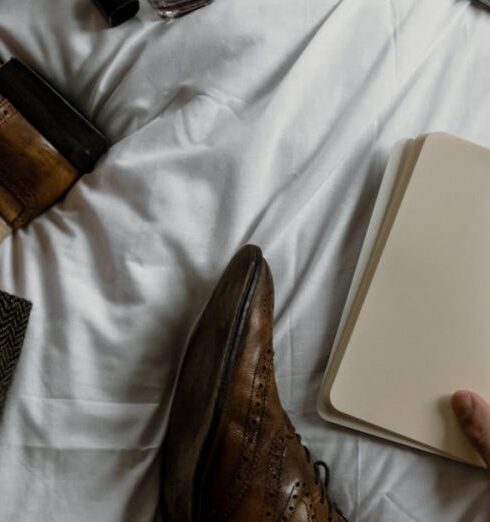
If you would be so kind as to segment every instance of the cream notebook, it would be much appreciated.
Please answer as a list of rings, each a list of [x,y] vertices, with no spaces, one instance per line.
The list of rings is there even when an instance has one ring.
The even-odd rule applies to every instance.
[[[465,438],[450,407],[450,397],[457,389],[471,389],[490,399],[490,150],[445,134],[438,133],[399,145],[394,150],[383,179],[337,334],[318,400],[318,411],[329,421],[457,460],[480,466],[483,462]]]

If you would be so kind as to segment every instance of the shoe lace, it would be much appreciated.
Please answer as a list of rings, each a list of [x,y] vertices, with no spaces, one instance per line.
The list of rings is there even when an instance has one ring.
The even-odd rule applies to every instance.
[[[311,454],[309,450],[302,442],[301,436],[296,433],[297,440],[302,445],[305,452],[306,459],[308,463],[312,463],[315,474],[315,485],[320,486],[321,494],[320,502],[323,504],[326,499],[329,504],[329,517],[328,522],[332,522],[335,514],[338,514],[342,521],[347,522],[347,520],[335,503],[329,501],[327,494],[328,487],[330,479],[330,471],[327,465],[324,461],[319,460],[313,463],[311,460]],[[323,481],[322,478],[322,469],[324,473]]]

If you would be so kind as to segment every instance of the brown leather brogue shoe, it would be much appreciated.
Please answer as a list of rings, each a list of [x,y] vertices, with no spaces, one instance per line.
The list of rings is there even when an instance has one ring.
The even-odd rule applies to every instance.
[[[177,385],[163,452],[163,480],[162,507],[167,521],[172,522],[231,521],[235,522],[286,521],[338,521],[345,520],[327,498],[325,485],[320,478],[320,463],[313,464],[280,403],[274,376],[272,339],[273,321],[273,284],[269,268],[258,247],[246,246],[235,255],[222,276],[191,335]]]

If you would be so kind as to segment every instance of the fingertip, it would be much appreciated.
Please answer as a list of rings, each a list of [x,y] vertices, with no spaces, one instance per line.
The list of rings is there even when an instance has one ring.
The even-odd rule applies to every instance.
[[[459,390],[453,394],[451,400],[451,404],[454,412],[459,419],[466,419],[472,414],[474,406],[473,393],[469,391],[465,390]]]
[[[451,402],[454,412],[463,430],[471,443],[481,456],[484,461],[486,466],[490,468],[490,405],[479,395],[473,392],[466,390],[459,390],[452,395]]]

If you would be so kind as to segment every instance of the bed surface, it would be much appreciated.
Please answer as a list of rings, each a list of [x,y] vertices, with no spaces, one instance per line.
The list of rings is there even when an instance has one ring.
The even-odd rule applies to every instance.
[[[105,131],[114,145],[92,173],[85,176],[62,202],[0,246],[0,288],[31,299],[34,305],[25,345],[0,428],[0,522],[152,522],[158,495],[158,449],[163,436],[175,375],[190,326],[231,255],[246,241],[260,245],[272,268],[276,289],[276,375],[284,405],[315,457],[327,460],[332,470],[331,494],[353,522],[484,522],[490,520],[490,481],[484,472],[343,430],[322,422],[315,410],[316,397],[372,206],[391,146],[397,141],[431,131],[446,131],[490,147],[490,12],[462,0],[307,0],[301,1],[221,0],[168,26],[158,20],[144,0],[138,18],[110,31],[89,0],[3,0],[0,4],[0,56],[16,55],[42,72]]]

